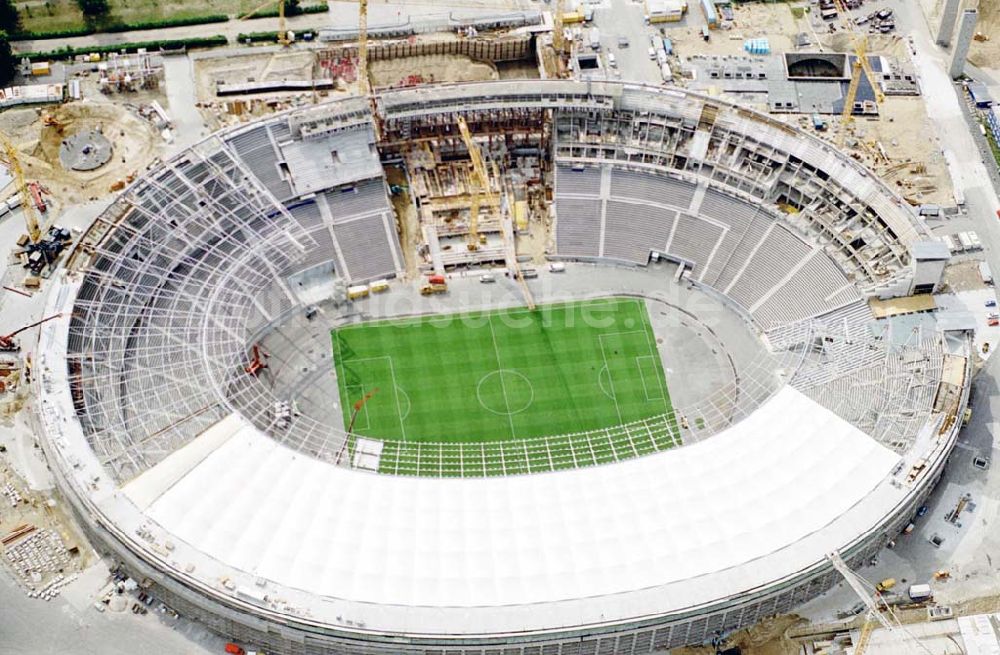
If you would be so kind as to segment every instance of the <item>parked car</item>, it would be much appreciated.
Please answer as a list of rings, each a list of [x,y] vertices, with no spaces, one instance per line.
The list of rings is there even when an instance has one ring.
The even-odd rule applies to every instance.
[[[620,48],[625,48],[629,47],[630,43],[628,37],[624,36],[619,36],[617,40],[618,46]]]

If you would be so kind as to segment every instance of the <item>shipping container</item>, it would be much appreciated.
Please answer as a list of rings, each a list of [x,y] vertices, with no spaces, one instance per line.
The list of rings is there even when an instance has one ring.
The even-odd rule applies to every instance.
[[[553,262],[549,264],[549,270],[552,272],[565,272],[565,264],[562,262]]]
[[[429,277],[428,282],[431,284],[446,284],[446,280],[445,276],[441,275],[433,275]]]
[[[567,12],[563,14],[563,24],[573,24],[580,23],[584,22],[585,18],[584,14],[577,12]]]
[[[915,584],[910,586],[908,592],[909,598],[913,601],[919,602],[929,600],[932,596],[932,591],[930,585],[926,584]]]
[[[967,232],[961,232],[957,234],[958,238],[963,250],[967,250],[972,249],[973,245],[971,240]]]
[[[374,293],[379,293],[387,291],[389,289],[389,285],[387,280],[377,280],[370,283],[370,290]]]
[[[982,249],[982,244],[979,238],[977,233],[974,231],[968,231],[968,237],[971,243],[973,248],[978,249]]]

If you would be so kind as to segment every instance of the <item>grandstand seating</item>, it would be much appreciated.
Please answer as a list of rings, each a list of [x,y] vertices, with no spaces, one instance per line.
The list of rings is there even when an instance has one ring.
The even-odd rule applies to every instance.
[[[748,259],[744,268],[724,292],[740,304],[749,309],[761,298],[772,289],[798,265],[810,252],[810,247],[779,224],[773,224],[771,229]]]
[[[347,221],[335,222],[332,228],[346,267],[345,275],[352,281],[366,281],[378,278],[394,276],[397,268],[393,254],[394,245],[390,241],[386,233],[387,217],[383,214],[374,214]]]
[[[804,241],[767,210],[713,189],[706,189],[697,216],[685,211],[694,199],[696,185],[651,172],[611,169],[609,197],[603,197],[601,168],[590,167],[578,171],[567,165],[556,165],[556,253],[565,257],[602,258],[645,265],[652,249],[687,263],[694,279],[728,295],[766,329],[783,322],[801,320],[855,301],[860,294],[836,263],[821,249]]]
[[[609,258],[644,264],[649,260],[650,250],[665,251],[676,218],[677,212],[646,205],[608,199],[606,207],[606,222],[604,244],[604,256]]]
[[[684,260],[697,263],[695,269],[696,273],[708,264],[716,245],[722,237],[724,228],[697,217],[681,213],[669,245],[670,254]]]
[[[625,170],[613,170],[611,178],[610,197],[638,200],[681,208],[687,208],[691,203],[695,190],[695,184],[659,175]]]
[[[269,191],[279,200],[286,200],[293,194],[290,184],[282,176],[278,168],[279,156],[272,135],[272,130],[265,124],[258,125],[227,140],[229,144],[243,162]]]
[[[598,257],[601,253],[601,202],[595,198],[585,200],[557,197],[556,204],[557,211],[556,238],[560,254],[565,256],[586,257]]]

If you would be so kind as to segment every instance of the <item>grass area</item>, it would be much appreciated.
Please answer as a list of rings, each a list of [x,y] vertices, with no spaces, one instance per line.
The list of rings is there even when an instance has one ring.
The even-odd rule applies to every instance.
[[[534,312],[522,308],[360,324],[337,329],[332,336],[334,357],[345,422],[349,423],[353,403],[377,389],[359,413],[352,433],[395,441],[383,454],[382,468],[397,468],[407,444],[437,443],[471,447],[477,453],[502,445],[509,452],[513,444],[543,436],[585,432],[672,413],[664,373],[644,302],[635,299],[620,298],[541,306]],[[530,453],[523,448],[524,471],[557,467],[547,446]],[[580,464],[578,455],[571,452],[560,460],[564,466]],[[670,447],[668,443],[647,443],[644,452]],[[612,447],[607,461],[622,458]],[[570,451],[581,446],[565,444]],[[533,456],[547,462],[531,462]]]
[[[187,0],[109,0],[111,9],[106,20],[107,24],[122,23],[138,23],[171,19],[184,19],[219,14],[237,17],[244,15],[260,5],[259,0],[205,0],[195,4]],[[87,25],[75,0],[22,0],[14,2],[21,13],[22,29],[26,32],[50,32],[64,30],[84,29]],[[310,4],[303,1],[303,6]]]

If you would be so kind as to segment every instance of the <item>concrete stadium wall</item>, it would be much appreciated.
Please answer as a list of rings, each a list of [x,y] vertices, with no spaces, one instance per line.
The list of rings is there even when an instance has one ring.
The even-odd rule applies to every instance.
[[[624,624],[559,631],[545,634],[450,638],[412,638],[401,635],[353,634],[303,623],[285,615],[267,616],[257,608],[216,591],[208,593],[185,584],[175,573],[143,558],[140,544],[111,532],[77,494],[69,494],[70,505],[88,537],[99,552],[106,555],[160,601],[189,618],[199,622],[220,635],[257,648],[289,655],[638,655],[676,647],[706,643],[718,634],[726,634],[752,625],[768,617],[792,612],[796,607],[819,596],[841,581],[838,573],[825,561],[797,576],[707,607]],[[906,502],[863,537],[842,549],[842,556],[853,569],[863,567],[904,529],[939,481],[961,426],[959,421],[950,429],[948,455],[934,462]],[[74,488],[57,465],[63,463],[46,439],[40,440],[62,490]],[[969,390],[966,386],[961,407],[967,404]]]
[[[464,55],[474,59],[495,62],[518,61],[531,58],[534,53],[531,34],[492,40],[465,39],[431,42],[417,42],[399,41],[369,45],[368,56],[370,61],[429,55]],[[320,59],[335,59],[341,57],[357,57],[357,46],[347,46],[340,48],[335,48],[320,54]]]

